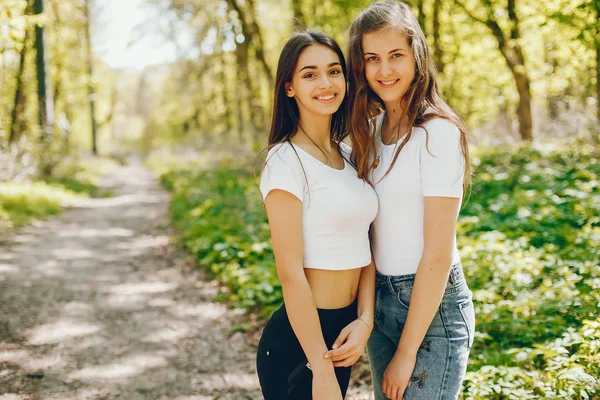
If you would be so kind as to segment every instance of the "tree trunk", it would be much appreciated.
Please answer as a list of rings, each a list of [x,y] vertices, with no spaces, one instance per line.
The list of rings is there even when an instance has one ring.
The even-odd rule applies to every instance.
[[[247,82],[245,80],[243,75],[244,73],[243,62],[241,53],[243,49],[239,48],[244,44],[237,44],[236,53],[235,51],[236,59],[236,76],[238,84],[238,90],[236,91],[237,101],[237,125],[239,139],[243,141],[245,123],[244,122],[244,104],[246,104],[247,95],[246,86]]]
[[[227,60],[226,53],[222,49],[225,36],[222,31],[221,38],[219,45],[220,52],[219,55],[219,67],[220,69],[218,73],[219,80],[221,81],[220,88],[222,105],[224,110],[225,126],[225,135],[231,137],[232,135],[231,113],[230,111],[231,103],[229,95],[229,88],[227,76],[226,72]]]
[[[84,6],[84,10],[86,18],[85,25],[85,37],[87,48],[88,88],[88,98],[90,109],[91,132],[92,134],[91,141],[92,139],[92,152],[94,155],[98,155],[97,146],[97,125],[95,117],[95,95],[93,77],[93,61],[90,28],[90,13],[89,4],[90,0],[85,0]]]
[[[419,0],[417,1],[418,19],[419,24],[421,28],[425,35],[426,33],[426,18],[424,10],[424,0]]]
[[[227,2],[233,10],[235,10],[239,18],[243,34],[245,37],[245,43],[251,42],[255,51],[256,57],[265,73],[270,86],[274,85],[273,77],[269,66],[265,59],[262,35],[257,20],[255,10],[254,0],[246,0],[248,5],[249,17],[240,6],[236,0],[227,0]]]
[[[251,38],[247,24],[243,18],[244,14],[235,0],[228,0],[230,9],[236,11],[240,19],[241,27],[245,38],[242,43],[236,43],[235,58],[236,56],[237,78],[239,83],[238,98],[238,110],[237,117],[240,140],[244,140],[244,134],[249,127],[252,135],[258,130],[251,106],[251,97],[254,92],[249,70],[249,49]]]
[[[259,141],[261,137],[264,133],[266,120],[265,112],[262,101],[261,90],[262,85],[265,82],[255,82],[253,79],[252,84],[252,89],[250,99],[250,104],[252,115],[254,122],[253,124],[255,128],[254,135],[254,140]],[[257,67],[255,65],[255,71],[252,71],[258,75]]]
[[[518,91],[519,95],[519,101],[517,109],[519,124],[519,130],[522,141],[533,141],[533,124],[531,103],[532,102],[529,79],[526,74],[512,70]]]
[[[597,108],[597,125],[600,125],[600,21],[600,1],[596,1],[596,13],[597,11],[596,20],[596,36],[595,34],[596,40],[596,84],[597,104],[596,102]]]
[[[20,54],[19,63],[17,74],[17,84],[14,99],[14,103],[11,114],[11,120],[9,130],[9,137],[8,142],[13,143],[17,137],[17,130],[20,130],[18,122],[23,111],[25,97],[23,91],[23,77],[28,43],[30,28],[26,26],[23,42],[23,47]]]
[[[36,64],[38,87],[39,120],[41,131],[41,139],[47,146],[52,138],[53,112],[53,101],[52,96],[51,81],[48,77],[47,69],[48,61],[48,55],[46,51],[45,35],[43,26],[36,25],[35,30]],[[44,0],[35,0],[34,5],[34,14],[41,15],[44,11]]]
[[[434,0],[433,17],[433,35],[434,57],[434,61],[436,65],[437,69],[439,73],[444,73],[445,65],[443,59],[443,53],[441,48],[440,29],[440,17],[442,2],[442,0]]]
[[[58,113],[59,96],[62,94],[61,87],[62,80],[61,76],[64,65],[64,56],[57,55],[55,63],[56,69],[56,77],[54,86],[53,99],[55,107],[55,113],[59,114]],[[50,2],[51,7],[52,6],[55,19],[55,29],[58,31],[62,26],[61,13],[59,9],[58,2]]]
[[[489,1],[485,1],[488,18],[482,19],[475,16],[459,0],[455,0],[458,5],[464,9],[471,18],[485,25],[490,29],[497,40],[499,49],[507,64],[514,78],[519,96],[519,103],[517,109],[517,114],[519,122],[519,133],[522,140],[527,141],[533,140],[532,100],[530,88],[530,80],[526,72],[525,59],[520,43],[519,19],[516,13],[516,0],[508,0],[507,5],[507,12],[510,23],[510,31],[508,37],[502,29],[497,21],[493,16],[494,14]]]

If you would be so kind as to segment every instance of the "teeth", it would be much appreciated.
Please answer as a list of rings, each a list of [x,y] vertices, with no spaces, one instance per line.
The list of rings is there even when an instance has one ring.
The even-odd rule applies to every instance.
[[[391,85],[397,81],[395,80],[392,80],[388,81],[380,81],[385,85]]]
[[[333,93],[332,95],[324,96],[316,97],[320,100],[325,101],[330,100],[334,98],[334,97]]]

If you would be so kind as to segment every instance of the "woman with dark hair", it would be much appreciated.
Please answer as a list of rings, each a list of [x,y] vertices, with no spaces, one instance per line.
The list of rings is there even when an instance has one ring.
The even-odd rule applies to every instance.
[[[374,2],[351,23],[349,43],[349,131],[353,146],[351,158],[356,164],[359,177],[371,181],[378,196],[380,208],[372,229],[373,254],[376,266],[375,322],[368,348],[376,399],[439,400],[456,399],[459,394],[474,336],[475,318],[471,292],[465,280],[456,243],[456,222],[464,192],[468,189],[470,175],[466,128],[462,121],[443,99],[436,84],[436,73],[423,32],[409,6],[398,1]]]
[[[320,32],[309,31],[293,35],[283,47],[278,64],[274,97],[274,107],[266,161],[261,175],[260,186],[269,221],[278,276],[282,284],[284,305],[275,312],[265,328],[258,347],[257,368],[263,394],[266,400],[342,400],[349,384],[351,367],[364,351],[373,323],[375,272],[370,252],[369,227],[377,213],[378,203],[376,194],[368,183],[357,177],[356,171],[350,163],[348,151],[343,143],[346,113],[346,67],[343,53],[332,38]],[[336,349],[333,356],[329,349]]]

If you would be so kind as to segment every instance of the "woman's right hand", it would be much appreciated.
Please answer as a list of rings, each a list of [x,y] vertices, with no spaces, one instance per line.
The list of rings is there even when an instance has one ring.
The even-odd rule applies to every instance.
[[[341,391],[333,367],[331,370],[323,373],[317,373],[313,374],[312,400],[343,400]]]

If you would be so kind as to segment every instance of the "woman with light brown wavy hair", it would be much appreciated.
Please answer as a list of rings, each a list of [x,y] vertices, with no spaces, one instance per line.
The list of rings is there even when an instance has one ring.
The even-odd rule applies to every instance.
[[[456,399],[459,394],[474,336],[475,322],[472,294],[465,280],[456,243],[456,222],[463,196],[470,183],[469,156],[464,123],[443,99],[436,83],[436,72],[423,32],[410,8],[400,1],[376,2],[362,12],[351,24],[349,44],[349,132],[353,147],[351,157],[357,168],[358,176],[371,182],[379,198],[380,208],[372,228],[372,248],[377,271],[374,329],[368,343],[368,348],[376,399]]]

